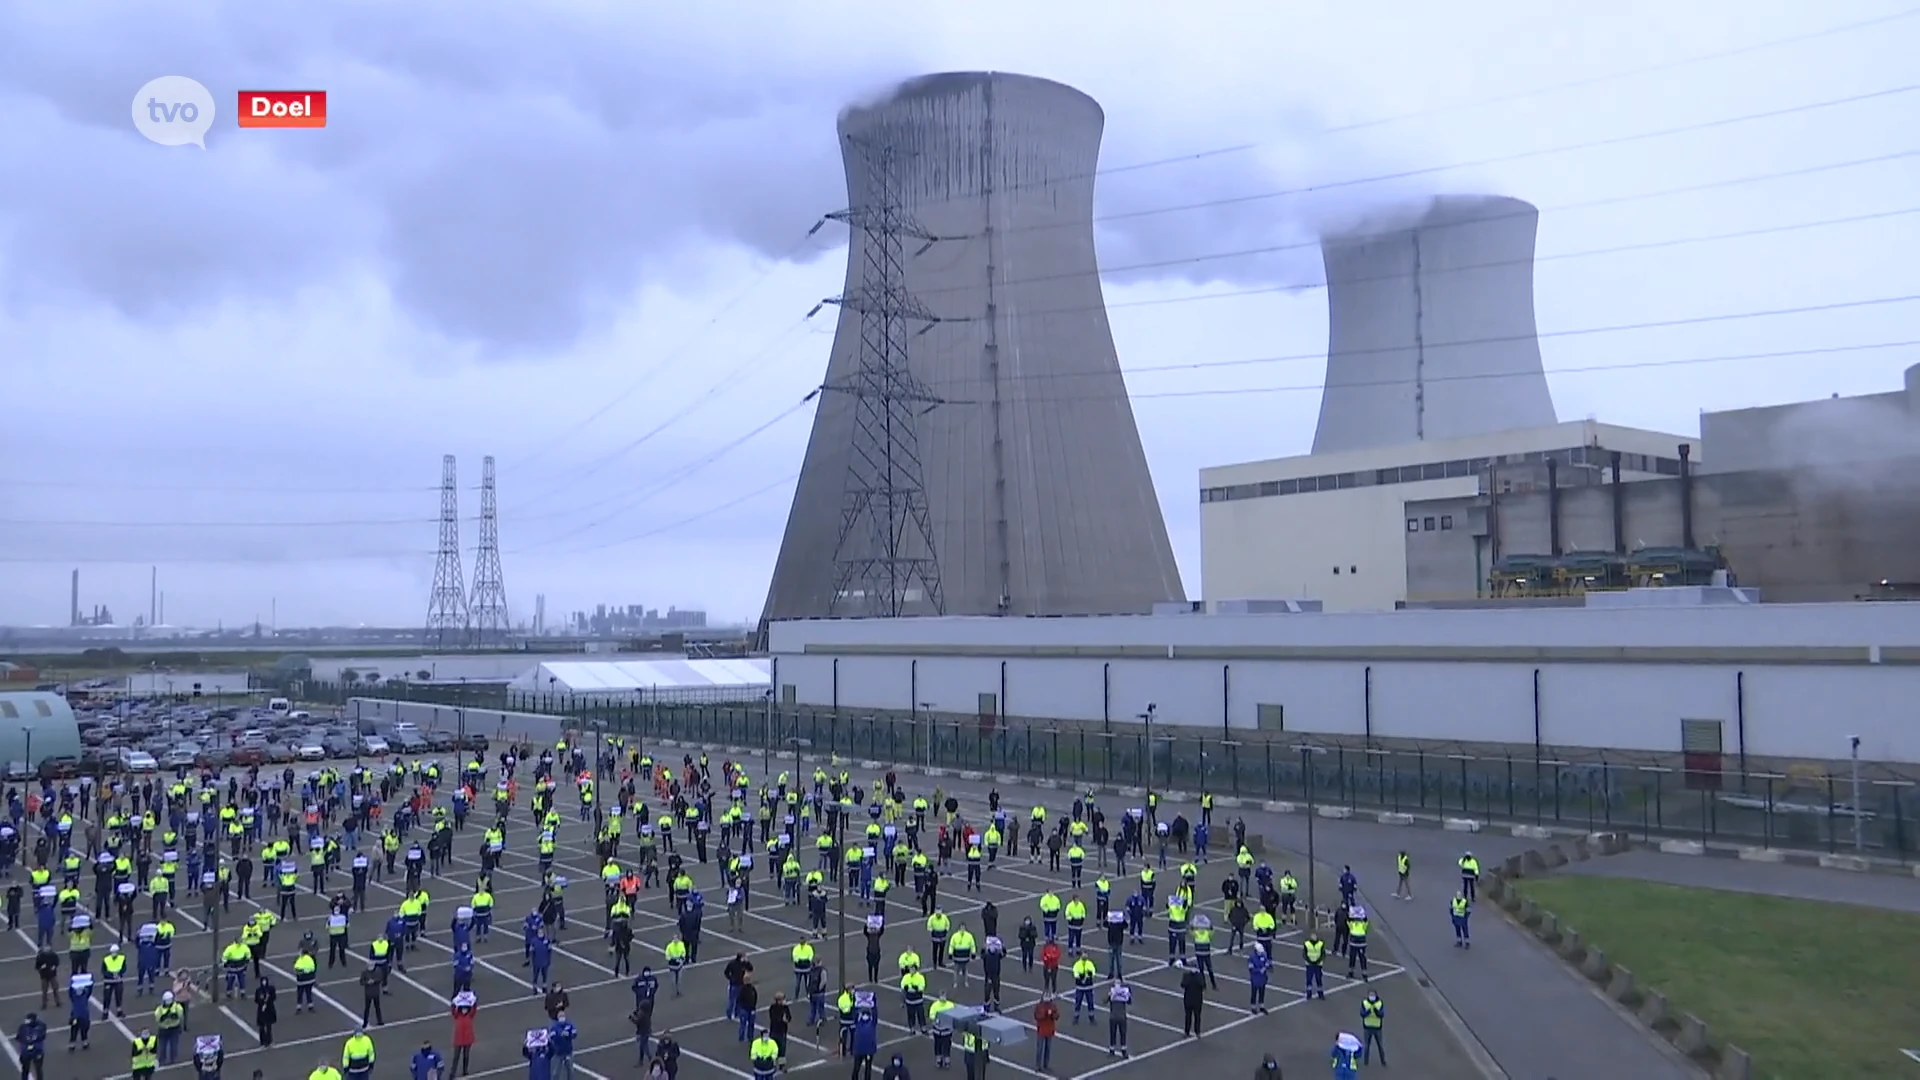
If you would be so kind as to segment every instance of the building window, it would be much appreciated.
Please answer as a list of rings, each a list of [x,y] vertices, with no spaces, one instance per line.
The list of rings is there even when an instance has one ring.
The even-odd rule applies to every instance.
[[[1341,570],[1339,566],[1334,566],[1332,569],[1332,573],[1334,576],[1338,576],[1341,574]]]
[[[1285,730],[1284,721],[1284,706],[1279,704],[1263,704],[1256,704],[1256,722],[1258,730],[1276,732]]]
[[[1431,516],[1423,517],[1423,527],[1424,531],[1434,531],[1436,527],[1436,519]]]
[[[51,709],[48,703],[37,699],[34,703],[37,714],[42,717],[46,717],[50,718],[53,714]]]
[[[1259,489],[1259,495],[1262,497],[1268,497],[1280,495],[1280,485],[1278,481],[1260,482]]]
[[[1453,527],[1453,519],[1451,515],[1441,515],[1439,521],[1439,526],[1442,531],[1450,531]]]
[[[12,702],[0,701],[0,716],[10,719],[19,719],[19,714],[17,708]]]
[[[1407,531],[1410,533],[1419,532],[1419,520],[1416,518],[1409,518],[1407,521]]]
[[[1357,566],[1351,565],[1348,568],[1349,575],[1357,575]]]
[[[1399,478],[1399,469],[1395,468],[1384,468],[1376,470],[1376,485],[1383,485],[1397,483]]]

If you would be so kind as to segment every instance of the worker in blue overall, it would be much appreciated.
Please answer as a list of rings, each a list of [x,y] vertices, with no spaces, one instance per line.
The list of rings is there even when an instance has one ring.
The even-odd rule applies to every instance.
[[[1363,1045],[1359,1039],[1350,1033],[1342,1032],[1338,1036],[1331,1055],[1332,1074],[1335,1080],[1357,1080],[1359,1063]]]

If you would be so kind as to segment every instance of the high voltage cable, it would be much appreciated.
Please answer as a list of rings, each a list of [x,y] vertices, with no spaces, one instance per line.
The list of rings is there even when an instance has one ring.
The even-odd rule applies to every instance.
[[[1603,374],[1625,371],[1805,357],[1920,347],[1920,339],[1901,340],[1743,353],[1707,355],[1548,368],[1546,375]],[[1326,387],[1321,382],[1164,391],[1043,394],[1022,399],[1029,402],[1062,402],[1108,400],[1159,400],[1236,395],[1322,392]],[[373,523],[345,521],[290,523],[269,522],[215,523],[0,521],[4,525],[91,527],[323,527],[333,525],[396,524],[426,524],[438,519]],[[1429,376],[1422,380],[1404,379],[1367,380],[1341,384],[1341,388],[1409,385],[1417,381],[1432,383],[1476,381],[1516,377],[1512,371]],[[1317,354],[1262,358],[1240,361],[1202,362],[1150,370],[1183,370],[1317,358]],[[1842,309],[1846,307],[1920,300],[1919,295],[1758,313],[1753,316]],[[709,456],[715,458],[791,416],[800,406],[792,406]],[[1687,320],[1587,329],[1568,333],[1593,333],[1664,326],[1750,316],[1716,316]],[[617,518],[618,512],[593,525],[518,548],[509,553],[526,554]],[[701,462],[683,468],[688,475],[699,470]],[[662,491],[677,485],[685,476],[659,487]]]
[[[1680,237],[1424,269],[1419,276],[1429,277],[1507,267],[1628,253],[1886,220],[1920,213],[1920,205],[1811,221],[1748,228],[1698,236]],[[1344,285],[1382,282],[1413,278],[1413,272],[1347,276],[1324,282],[1300,282],[1155,299],[1126,303],[1099,303],[1040,309],[1022,309],[1022,317],[1027,317],[1139,306],[1160,306],[1283,292],[1298,293]],[[1259,256],[1318,247],[1317,241],[1207,254],[1117,268],[1102,274],[1228,259]],[[975,320],[963,317],[941,320],[958,326]],[[1024,279],[1004,284],[1015,285],[1046,279]]]
[[[1429,347],[1443,348],[1510,343],[1532,339],[1576,337],[1858,309],[1920,301],[1920,293],[1895,296],[1555,330],[1526,335],[1506,335],[1433,343]],[[93,528],[304,528],[422,524],[438,519],[424,518],[291,522],[140,522],[0,520],[0,525]],[[1034,382],[1077,377],[1109,377],[1164,372],[1184,372],[1325,359],[1323,352],[1122,368],[1113,373],[1055,372],[1005,376],[1004,381]],[[1782,353],[1741,354],[1644,363],[1628,362],[1585,368],[1548,368],[1548,374],[1580,373],[1815,354],[1821,352],[1900,347],[1910,343],[1896,342],[1862,346],[1846,346]],[[1293,386],[1169,392],[1066,394],[1030,396],[1027,401],[1103,400],[1122,396],[1143,400],[1187,396],[1211,396],[1220,394],[1286,392],[1324,388],[1317,384],[1310,387]],[[816,396],[817,390],[753,429],[710,452],[705,460],[686,465],[669,474],[664,487],[671,487],[800,410]],[[1349,350],[1351,355],[1385,354],[1406,351],[1402,346]],[[1489,373],[1469,376],[1431,377],[1425,381],[1436,382],[1456,378],[1512,378],[1515,373]],[[937,380],[932,385],[974,385],[980,380]],[[1406,385],[1416,380],[1388,380],[1383,382],[1342,385]]]
[[[667,431],[675,424],[696,412],[720,393],[730,380],[736,380],[765,360],[773,351],[806,325],[804,317],[790,324],[776,337],[749,355],[721,378],[719,383],[636,437],[570,472],[568,478],[549,481],[533,496],[508,508],[517,515],[525,509],[547,500],[557,493],[593,477]]]
[[[390,551],[343,553],[290,559],[274,557],[216,558],[198,555],[184,558],[159,557],[115,558],[63,556],[55,558],[42,558],[0,555],[0,564],[45,564],[116,565],[157,561],[172,565],[210,564],[215,565],[282,564],[290,562],[373,561],[431,556],[429,548]],[[799,474],[795,473],[731,499],[642,532],[580,550],[585,551],[602,550],[669,533],[706,519],[765,495],[796,480]],[[568,551],[555,554],[573,554],[577,552]]]
[[[803,236],[785,252],[762,267],[745,287],[714,311],[711,316],[677,345],[665,352],[636,379],[582,420],[566,428],[560,436],[530,454],[515,458],[513,463],[502,470],[503,476],[517,471],[555,449],[640,391],[669,362],[678,358],[756,290],[780,267],[786,265],[804,248],[815,244],[812,233]]]
[[[1647,131],[1540,148],[1436,166],[1429,166],[1306,185],[1093,216],[1092,221],[1097,224],[1235,205],[1409,179],[1621,145],[1856,104],[1920,91],[1920,83],[1916,83],[1780,108]],[[1085,228],[1085,221],[1051,221],[996,230],[996,237],[1021,232]],[[960,234],[940,237],[942,241],[978,239],[978,234]],[[918,290],[934,294],[958,291],[958,287]],[[1078,272],[1061,277],[1083,276],[1086,272]]]

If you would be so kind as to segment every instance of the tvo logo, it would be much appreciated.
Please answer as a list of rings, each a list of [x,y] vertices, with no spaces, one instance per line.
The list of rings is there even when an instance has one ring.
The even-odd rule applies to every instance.
[[[195,145],[205,150],[205,135],[215,121],[216,105],[208,89],[195,80],[182,76],[165,76],[150,81],[139,89],[132,103],[132,119],[137,130],[150,141],[163,146]]]

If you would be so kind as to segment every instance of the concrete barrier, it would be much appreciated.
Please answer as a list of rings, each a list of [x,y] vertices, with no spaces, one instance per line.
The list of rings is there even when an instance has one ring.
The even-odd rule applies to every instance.
[[[1050,790],[1057,790],[1060,786],[1059,782],[1051,779],[1039,779],[1032,782],[1036,788]]]
[[[1133,786],[1123,786],[1116,789],[1117,794],[1123,797],[1134,798],[1144,798],[1146,792],[1144,788]]]
[[[1706,854],[1704,845],[1695,841],[1675,840],[1660,841],[1659,850],[1663,853],[1676,855],[1699,856]]]
[[[1550,831],[1544,827],[1532,825],[1516,825],[1511,828],[1510,832],[1513,837],[1525,839],[1546,840],[1551,836]]]
[[[1707,1024],[1694,1014],[1675,1011],[1660,990],[1640,986],[1632,970],[1610,962],[1602,948],[1586,941],[1578,931],[1562,925],[1556,915],[1520,893],[1506,878],[1543,874],[1570,861],[1568,851],[1556,844],[1544,849],[1531,849],[1504,862],[1481,887],[1516,923],[1525,928],[1585,978],[1603,989],[1606,996],[1631,1013],[1651,1034],[1664,1039],[1719,1080],[1750,1080],[1751,1062],[1746,1052],[1735,1046],[1715,1043]],[[1573,861],[1620,853],[1631,846],[1625,834],[1597,833],[1571,841]],[[1701,845],[1687,841],[1665,841],[1661,849],[1696,855],[1705,853]],[[1839,859],[1855,859],[1851,856],[1828,856]]]
[[[1280,814],[1292,814],[1298,812],[1298,808],[1295,803],[1284,801],[1266,801],[1261,805],[1266,812]]]
[[[1195,796],[1188,792],[1175,790],[1168,790],[1160,793],[1162,800],[1175,803],[1182,803],[1196,801]]]
[[[864,770],[877,772],[885,770],[886,766],[883,762],[872,760],[864,760],[860,762],[860,767]]]
[[[964,781],[975,782],[983,781],[987,778],[984,773],[977,771],[962,771],[958,774],[958,778]]]
[[[1324,806],[1318,806],[1318,813],[1320,817],[1332,819],[1350,819],[1353,815],[1352,809],[1344,806]]]
[[[1827,854],[1819,857],[1819,867],[1863,873],[1867,872],[1872,868],[1869,860],[1862,856],[1843,854]]]
[[[944,778],[949,774],[945,768],[929,767],[925,769],[925,776],[937,778]]]
[[[1383,825],[1410,826],[1416,824],[1413,815],[1407,813],[1383,812],[1377,815],[1378,822]]]
[[[1744,847],[1738,850],[1738,858],[1745,861],[1768,863],[1784,863],[1784,853],[1776,849],[1760,847]]]
[[[1239,809],[1244,805],[1244,801],[1240,797],[1224,796],[1217,796],[1214,801],[1216,808],[1229,809]]]
[[[1477,833],[1481,831],[1482,823],[1476,819],[1460,818],[1446,818],[1443,822],[1443,827],[1446,831],[1455,832]]]

